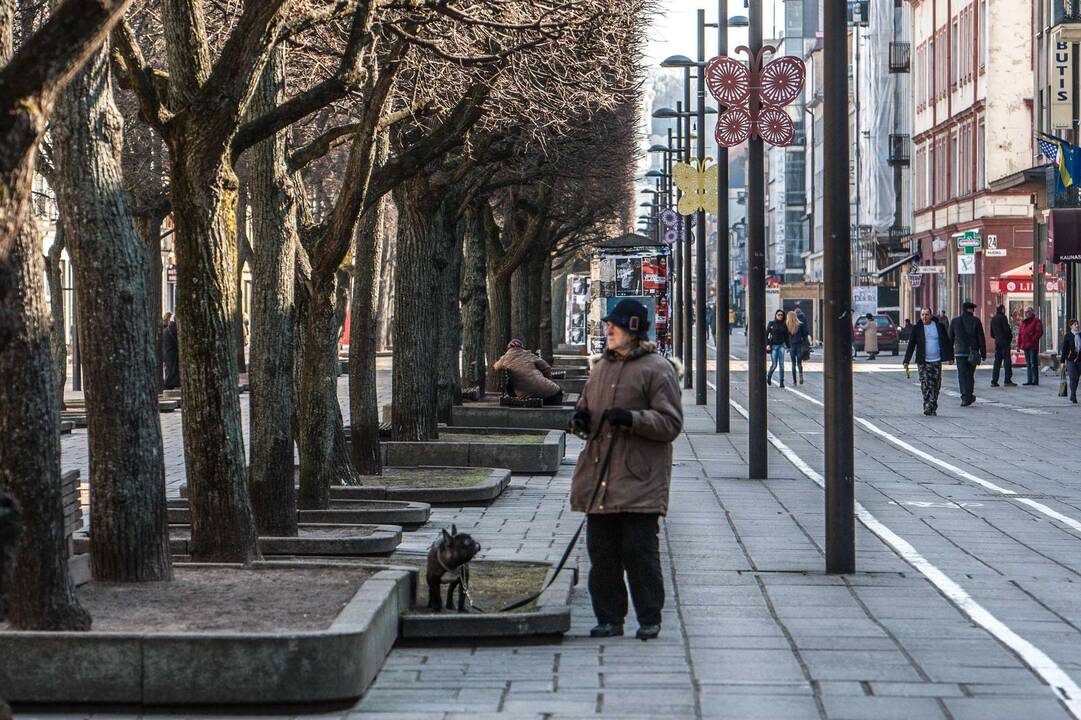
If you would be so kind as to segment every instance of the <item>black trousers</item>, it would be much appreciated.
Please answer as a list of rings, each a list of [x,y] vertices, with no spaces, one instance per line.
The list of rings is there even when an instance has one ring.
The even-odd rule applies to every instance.
[[[626,574],[639,625],[660,625],[664,598],[663,580],[660,563],[658,514],[632,513],[611,514],[589,514],[587,524],[587,547],[591,565],[588,582],[594,613],[599,623],[622,623],[628,611],[627,589],[624,578]]]
[[[1070,399],[1077,398],[1077,391],[1079,383],[1081,380],[1081,360],[1077,361],[1066,360],[1066,365],[1069,395]]]
[[[998,384],[1000,368],[1004,366],[1005,376],[1004,382],[1008,383],[1012,382],[1012,362],[1009,344],[1000,344],[996,342],[995,349],[995,354],[992,369],[992,383]]]
[[[963,400],[975,397],[974,376],[977,365],[969,360],[968,354],[958,353],[955,359],[960,393]]]

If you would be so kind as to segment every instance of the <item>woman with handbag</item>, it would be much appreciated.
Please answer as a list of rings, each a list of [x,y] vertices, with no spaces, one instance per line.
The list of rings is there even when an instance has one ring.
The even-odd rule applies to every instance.
[[[1061,346],[1060,360],[1064,365],[1068,382],[1069,396],[1072,403],[1077,403],[1077,390],[1081,373],[1081,323],[1075,319],[1071,319],[1068,323],[1068,329],[1062,341]]]
[[[767,326],[766,333],[767,353],[771,359],[771,364],[767,373],[767,385],[771,385],[774,371],[779,367],[779,381],[780,387],[784,388],[784,377],[785,373],[784,362],[785,351],[789,344],[789,332],[785,320],[785,314],[783,310],[778,309],[773,320]]]

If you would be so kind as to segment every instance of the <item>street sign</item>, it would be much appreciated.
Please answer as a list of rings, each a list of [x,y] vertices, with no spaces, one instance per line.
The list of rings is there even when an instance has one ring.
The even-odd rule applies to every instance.
[[[921,274],[946,274],[946,266],[916,266],[915,271]]]
[[[976,272],[976,255],[967,252],[962,254],[957,254],[957,275],[974,275]]]
[[[1008,252],[1004,249],[999,249],[997,244],[998,242],[997,234],[988,234],[986,240],[986,244],[985,255],[989,257],[1005,257]]]
[[[907,273],[907,277],[910,287],[914,289],[921,287],[923,274],[916,272]]]

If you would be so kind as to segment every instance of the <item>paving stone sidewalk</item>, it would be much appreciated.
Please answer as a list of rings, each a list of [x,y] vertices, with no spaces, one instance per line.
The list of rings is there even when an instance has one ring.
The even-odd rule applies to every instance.
[[[1070,718],[1046,685],[1016,657],[947,601],[928,581],[860,525],[858,534],[860,572],[847,578],[823,575],[822,491],[771,448],[771,481],[746,481],[746,423],[734,415],[731,435],[714,435],[712,407],[695,407],[692,394],[685,393],[686,428],[677,442],[670,514],[663,526],[662,553],[667,599],[661,639],[645,644],[630,637],[601,641],[588,638],[593,619],[583,577],[588,570],[582,549],[582,578],[574,597],[572,630],[560,644],[516,646],[485,643],[395,648],[368,694],[351,708],[311,708],[319,717],[362,717],[374,720],[524,718],[732,718],[792,720],[800,718],[951,718]],[[406,548],[426,548],[440,528],[455,523],[481,540],[487,557],[556,560],[581,519],[567,505],[571,471],[582,442],[570,438],[565,462],[555,476],[515,476],[510,488],[488,508],[436,508],[430,526],[408,536]],[[816,468],[822,459],[813,434],[822,432],[809,409],[802,414],[776,403],[789,425],[771,417],[771,426]],[[178,417],[163,414],[171,491],[183,476]],[[1033,619],[1025,602],[1022,623],[1043,621],[1042,631],[1061,633],[1065,645],[1077,630],[1052,612]],[[928,525],[883,497],[874,510],[894,509],[884,522],[908,521],[896,530],[906,533]],[[991,589],[1007,606],[1016,599],[1004,594],[1010,580],[968,560],[972,578],[995,581]],[[64,441],[65,468],[78,463],[85,446],[85,430]],[[927,469],[913,466],[899,473],[922,477]],[[737,383],[732,397],[745,405],[743,387]],[[381,391],[389,389],[389,374],[382,372]],[[950,573],[965,573],[963,565],[950,565]],[[1081,675],[1081,663],[1064,667]]]

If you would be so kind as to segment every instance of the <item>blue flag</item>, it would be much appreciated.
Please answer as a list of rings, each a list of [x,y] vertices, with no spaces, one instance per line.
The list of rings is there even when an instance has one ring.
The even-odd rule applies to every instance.
[[[1076,179],[1081,179],[1081,147],[1070,143],[1059,138],[1045,133],[1038,133],[1037,138],[1038,148],[1041,154],[1057,167],[1056,180],[1056,196],[1064,194],[1068,188],[1075,184]]]

